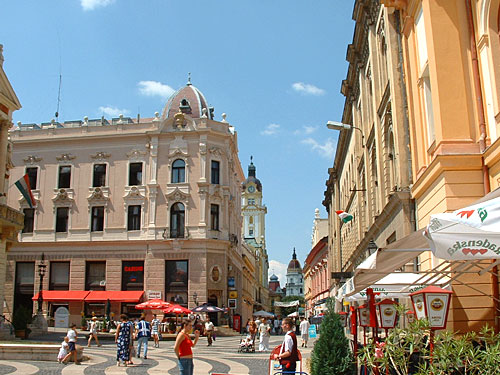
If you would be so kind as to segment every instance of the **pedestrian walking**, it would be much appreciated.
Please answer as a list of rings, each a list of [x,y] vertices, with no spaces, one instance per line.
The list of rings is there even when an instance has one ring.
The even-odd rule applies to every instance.
[[[140,358],[141,347],[143,347],[143,358],[147,360],[148,345],[148,341],[151,334],[150,323],[145,320],[144,314],[142,314],[139,321],[135,327],[135,336],[137,339],[137,358]]]
[[[263,318],[258,330],[259,332],[259,351],[261,352],[265,352],[269,351],[269,346],[270,334],[271,328],[266,318]]]
[[[308,320],[303,317],[301,319],[300,327],[300,331],[302,342],[301,347],[307,347],[307,345],[309,337],[309,329],[310,325]]]
[[[285,333],[286,331],[283,342],[281,346],[280,353],[274,355],[274,359],[278,359],[282,367],[282,372],[287,373],[294,373],[296,370],[296,363],[298,360],[298,356],[297,339],[295,333],[293,329],[293,323],[292,319],[287,317],[283,319],[282,324],[282,328]]]
[[[128,320],[128,316],[123,313],[120,317],[121,322],[118,324],[117,329],[115,335],[115,342],[117,345],[117,366],[120,366],[121,361],[126,368],[128,363],[132,364],[130,354],[133,343],[132,336],[132,324]]]
[[[195,335],[194,343],[189,336],[193,328],[191,320],[185,319],[182,323],[181,329],[177,336],[174,348],[175,353],[177,357],[180,371],[180,375],[194,375],[193,355],[192,348],[197,344],[199,337],[200,333],[197,329],[194,333]]]
[[[66,364],[70,357],[73,357],[73,362],[74,360],[75,365],[80,365],[80,362],[78,362],[77,357],[77,352],[76,347],[77,337],[76,324],[72,323],[71,328],[67,333],[68,341],[68,349],[69,353],[63,358],[61,362],[65,364]]]
[[[277,319],[274,319],[273,323],[274,327],[274,333],[277,335],[281,334],[280,333],[280,325],[281,323],[279,318],[275,318]]]
[[[69,340],[67,336],[65,336],[61,344],[61,346],[57,358],[59,363],[63,363],[63,360],[69,352],[69,343],[68,345]]]
[[[154,347],[159,348],[160,328],[160,323],[161,323],[156,314],[153,314],[153,318],[151,322],[151,334],[154,340]]]
[[[214,328],[215,330],[214,324],[210,321],[210,317],[208,315],[205,324],[205,333],[207,337],[207,346],[211,346],[213,342],[213,338]]]
[[[91,342],[92,338],[94,338],[98,347],[102,346],[101,345],[99,342],[97,334],[97,321],[98,321],[97,317],[93,317],[90,325],[90,329],[88,341],[88,347],[91,347]]]

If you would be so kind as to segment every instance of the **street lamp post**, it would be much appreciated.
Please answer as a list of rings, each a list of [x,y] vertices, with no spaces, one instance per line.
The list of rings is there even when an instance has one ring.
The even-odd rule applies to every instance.
[[[351,125],[335,121],[328,121],[327,124],[327,128],[333,130],[350,130],[355,129],[360,131],[362,138],[362,147],[365,148],[365,141],[364,143],[365,138],[362,129],[359,128]]]
[[[43,290],[43,279],[45,275],[46,271],[46,267],[47,267],[44,261],[44,253],[42,253],[41,256],[41,260],[39,264],[38,265],[39,285],[38,302],[38,308],[37,312],[38,314],[42,314],[42,308],[43,298],[42,294]]]

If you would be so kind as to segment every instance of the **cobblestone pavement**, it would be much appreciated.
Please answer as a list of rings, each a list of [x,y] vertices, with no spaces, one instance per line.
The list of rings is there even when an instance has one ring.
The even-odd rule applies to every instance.
[[[63,365],[58,363],[54,357],[54,362],[40,361],[0,361],[0,375],[8,374],[27,375],[35,374],[40,375],[58,374],[65,375],[87,375],[100,374],[113,375],[117,374],[142,375],[166,374],[175,375],[179,374],[173,349],[174,341],[162,341],[159,348],[153,348],[153,342],[149,342],[147,359],[140,358],[134,358],[134,364],[127,367],[116,367],[116,347],[113,341],[102,341],[103,346],[98,348],[94,345],[90,348],[85,347],[84,354],[89,359],[82,362],[81,367],[73,364]],[[216,373],[241,375],[245,374],[256,375],[269,375],[269,353],[239,353],[238,349],[241,336],[233,337],[218,337],[211,348],[207,346],[205,338],[201,338],[194,350],[194,373],[198,375]],[[270,347],[273,348],[282,342],[284,336],[271,336]],[[305,362],[310,356],[312,341],[308,348],[300,348]],[[85,345],[84,339],[80,339],[78,344]]]

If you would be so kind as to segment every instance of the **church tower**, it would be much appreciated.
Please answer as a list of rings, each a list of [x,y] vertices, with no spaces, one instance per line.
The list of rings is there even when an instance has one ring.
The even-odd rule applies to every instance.
[[[267,212],[267,208],[262,202],[262,185],[259,179],[256,178],[256,168],[253,162],[253,157],[251,157],[251,162],[248,168],[248,178],[243,182],[242,201],[243,229],[243,235],[245,239],[253,239],[257,244],[265,246],[265,216]]]
[[[303,288],[304,286],[303,276],[303,272],[300,263],[297,259],[295,248],[293,250],[292,260],[288,264],[286,278],[287,278],[286,287],[286,296],[304,296]]]

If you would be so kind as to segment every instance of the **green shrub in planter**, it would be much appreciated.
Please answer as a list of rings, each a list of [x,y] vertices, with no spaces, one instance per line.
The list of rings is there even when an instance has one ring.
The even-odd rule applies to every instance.
[[[26,307],[22,305],[15,312],[13,316],[12,322],[12,326],[13,324],[15,330],[20,331],[24,331],[26,332],[25,337],[27,337],[30,331],[27,327],[28,324],[31,323],[32,319],[32,311],[31,311]]]
[[[334,304],[330,298],[327,302],[328,310],[323,319],[321,325],[320,336],[314,346],[311,356],[311,375],[353,375],[355,371],[353,359],[339,314],[334,312]]]

